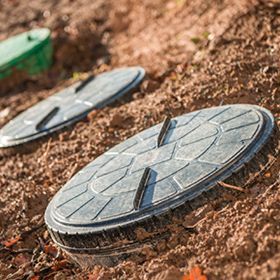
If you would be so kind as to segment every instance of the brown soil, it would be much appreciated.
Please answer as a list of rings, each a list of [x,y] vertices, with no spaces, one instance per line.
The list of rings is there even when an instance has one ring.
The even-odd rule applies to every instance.
[[[280,126],[280,60],[280,1],[180,0],[124,0],[116,1],[64,0],[58,1],[28,0],[3,0],[0,4],[0,39],[35,26],[46,26],[52,29],[55,51],[54,65],[51,70],[37,77],[24,80],[13,89],[0,94],[0,126],[33,104],[71,83],[83,72],[98,72],[124,65],[141,65],[147,70],[147,77],[139,91],[107,108],[93,112],[87,119],[64,131],[19,148],[0,151],[0,241],[4,242],[20,235],[21,239],[9,248],[0,247],[0,275],[2,279],[101,279],[178,279],[180,274],[186,273],[197,264],[209,279],[280,279],[280,207],[279,156],[271,168],[251,186],[247,193],[239,192],[200,208],[192,214],[196,230],[188,231],[178,225],[168,243],[164,244],[155,252],[151,251],[147,260],[142,263],[129,261],[112,268],[96,266],[93,271],[82,270],[54,247],[43,223],[43,215],[48,202],[62,185],[78,170],[109,148],[139,131],[163,120],[165,115],[175,116],[198,109],[220,104],[243,103],[257,104],[271,110]]]

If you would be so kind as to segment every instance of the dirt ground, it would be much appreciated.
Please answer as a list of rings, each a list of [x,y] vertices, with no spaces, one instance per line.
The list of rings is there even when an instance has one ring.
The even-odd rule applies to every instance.
[[[192,215],[196,230],[187,231],[179,227],[167,243],[155,252],[150,251],[146,261],[141,263],[127,261],[111,268],[97,266],[90,270],[81,269],[54,246],[44,224],[43,217],[47,204],[61,186],[81,168],[109,148],[140,131],[163,120],[166,115],[175,116],[202,108],[221,104],[248,103],[263,106],[272,111],[279,127],[280,123],[280,1],[235,0],[156,0],[152,1],[122,0],[117,1],[63,0],[0,0],[0,40],[17,33],[34,27],[43,26],[51,28],[54,45],[54,65],[48,72],[36,77],[23,80],[8,90],[0,87],[0,127],[27,108],[73,82],[86,73],[97,73],[120,66],[140,65],[146,69],[147,77],[138,91],[106,108],[94,112],[86,119],[63,131],[22,147],[0,151],[0,272],[0,279],[180,279],[181,275],[186,274],[197,265],[209,279],[280,279],[280,160],[278,156],[271,168],[252,185],[246,193],[238,192],[197,209]]]

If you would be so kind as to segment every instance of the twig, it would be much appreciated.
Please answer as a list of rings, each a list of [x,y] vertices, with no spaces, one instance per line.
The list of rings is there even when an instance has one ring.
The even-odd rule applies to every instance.
[[[207,217],[203,217],[203,218],[196,222],[197,223],[186,225],[186,223],[183,223],[182,226],[187,230],[195,230],[196,227],[202,223],[207,219]]]
[[[38,237],[39,245],[42,251],[44,251],[45,245],[45,244],[41,237]]]
[[[277,186],[280,182],[280,175],[277,180],[267,188],[261,196],[264,197],[270,192],[270,190]]]
[[[225,183],[221,181],[216,182],[218,183],[218,185],[229,189],[236,190],[241,192],[246,193],[247,191],[241,187],[232,185],[230,184]]]
[[[68,178],[69,181],[75,173],[76,173],[78,168],[78,165],[79,164],[75,163],[73,168],[72,169]]]
[[[47,144],[47,147],[45,152],[42,157],[44,162],[45,160],[46,162],[48,154],[50,149],[50,145],[52,141],[52,139],[50,138]]]
[[[12,255],[13,254],[28,253],[33,253],[33,249],[29,248],[20,248],[22,249],[15,250],[11,250]]]
[[[40,245],[38,243],[37,247],[35,247],[32,255],[31,262],[34,266],[35,265],[35,261],[39,255],[41,251],[40,249]]]
[[[5,247],[1,248],[0,247],[0,252],[10,252],[8,253],[13,254],[28,253],[32,253],[33,251],[33,249],[27,248],[22,248],[17,250],[13,250]]]

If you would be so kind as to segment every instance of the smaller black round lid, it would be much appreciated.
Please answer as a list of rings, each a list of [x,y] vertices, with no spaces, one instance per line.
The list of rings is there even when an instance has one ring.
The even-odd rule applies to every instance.
[[[88,113],[94,109],[101,108],[113,102],[139,85],[144,77],[145,73],[144,69],[140,67],[127,67],[100,74],[94,77],[90,77],[83,82],[79,82],[42,101],[20,114],[3,127],[0,131],[0,147],[8,147],[18,145],[38,138],[72,124],[84,118]]]

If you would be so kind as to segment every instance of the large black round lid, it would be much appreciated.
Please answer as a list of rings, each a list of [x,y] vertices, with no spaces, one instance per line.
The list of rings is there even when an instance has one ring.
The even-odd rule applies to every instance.
[[[45,220],[56,241],[66,248],[89,248],[98,238],[99,244],[106,244],[106,239],[115,236],[120,237],[125,231],[121,229],[135,228],[145,220],[152,219],[197,197],[203,192],[208,191],[220,181],[229,177],[243,165],[253,160],[255,156],[268,142],[275,128],[274,120],[272,114],[266,109],[251,105],[231,105],[201,110],[170,119],[167,118],[164,122],[143,131],[111,149],[90,163],[79,172],[57,193],[49,204],[45,214]]]
[[[101,108],[111,103],[134,88],[139,85],[143,78],[145,73],[144,69],[140,67],[130,67],[128,68],[122,68],[100,74],[94,77],[90,77],[83,82],[79,82],[44,100],[20,114],[3,127],[0,131],[0,147],[8,147],[24,143],[28,141],[33,140],[57,130],[61,128],[72,124],[85,117],[91,110]]]

